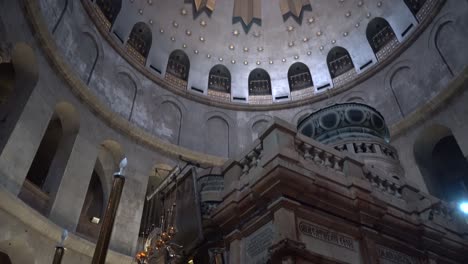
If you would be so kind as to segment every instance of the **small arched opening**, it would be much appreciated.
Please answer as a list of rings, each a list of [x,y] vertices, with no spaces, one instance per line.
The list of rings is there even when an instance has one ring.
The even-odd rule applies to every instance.
[[[231,75],[229,69],[223,65],[219,64],[213,67],[210,71],[208,81],[208,95],[220,100],[225,101],[230,101],[231,85]]]
[[[186,82],[188,81],[190,66],[190,61],[186,53],[181,50],[175,50],[170,54],[167,67],[166,74],[167,75],[168,74],[178,79],[182,80]]]
[[[291,93],[292,92],[301,90],[306,88],[313,87],[313,83],[310,71],[308,67],[303,63],[299,62],[295,62],[297,63],[292,64],[289,69],[288,72],[288,80]]]
[[[371,20],[368,25],[366,31],[366,35],[367,39],[375,54],[378,60],[382,60],[386,54],[390,52],[383,52],[385,47],[399,44],[398,41],[393,30],[388,22],[382,18],[378,17]],[[390,50],[391,49],[385,49]]]
[[[354,71],[354,65],[350,55],[347,50],[341,47],[333,47],[329,52],[327,56],[327,63],[332,80],[342,75],[344,75],[351,71]]]
[[[146,23],[142,22],[137,22],[133,27],[127,42],[127,47],[132,55],[140,62],[145,65],[152,43],[152,33],[150,27]]]
[[[59,188],[63,174],[67,166],[69,158],[71,154],[79,128],[79,117],[73,106],[66,102],[62,102],[57,105],[54,113],[47,127],[28,171],[27,175],[20,192],[19,197],[33,208],[37,210],[44,215],[48,215],[51,206],[55,200],[55,196]]]
[[[249,95],[250,96],[254,96],[271,95],[271,80],[269,75],[268,72],[263,69],[259,68],[256,68],[258,69],[254,69],[249,75],[248,81]]]

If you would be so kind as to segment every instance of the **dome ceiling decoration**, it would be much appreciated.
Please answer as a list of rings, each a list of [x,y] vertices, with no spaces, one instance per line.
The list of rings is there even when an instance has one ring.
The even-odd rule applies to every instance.
[[[254,22],[259,25],[261,25],[261,13],[262,15],[261,6],[261,0],[235,0],[234,6],[233,17],[233,22],[238,22],[236,21],[240,19],[242,22],[245,30],[248,32],[250,28],[252,23]]]
[[[193,3],[196,13],[199,13],[205,10],[206,11],[209,13],[213,12],[215,8],[216,0],[185,0],[186,3],[194,2]]]
[[[280,2],[280,6],[281,12],[285,20],[291,15],[295,17],[296,19],[300,19],[304,10],[307,9],[311,10],[311,6],[309,0],[281,0]]]
[[[201,101],[225,106],[232,103],[237,106],[281,103],[285,106],[288,101],[299,101],[296,105],[331,89],[341,88],[348,89],[360,78],[366,78],[377,70],[369,71],[407,45],[400,45],[415,33],[423,32],[418,24],[433,18],[444,0],[333,0],[239,0],[227,1],[205,0],[162,1],[146,0],[116,0],[100,1],[82,0],[94,21],[108,40],[119,46],[128,47],[123,55],[128,60],[148,76],[168,89]],[[271,78],[259,80],[249,79],[249,75],[256,69],[264,70]],[[182,66],[169,55],[177,50],[180,58],[186,56],[192,67]],[[256,92],[260,89],[270,93]],[[141,30],[134,32],[137,25]]]

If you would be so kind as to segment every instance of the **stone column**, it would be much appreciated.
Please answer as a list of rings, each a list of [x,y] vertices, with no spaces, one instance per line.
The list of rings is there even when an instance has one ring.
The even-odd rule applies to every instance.
[[[77,226],[83,205],[96,161],[99,146],[93,143],[89,142],[78,134],[77,136],[59,187],[50,211],[49,218],[55,223],[68,230],[75,231]]]
[[[296,221],[294,212],[284,208],[281,208],[274,212],[274,224],[276,229],[277,235],[276,240],[275,238],[275,243],[282,240],[287,239],[293,240],[295,241],[297,240]]]

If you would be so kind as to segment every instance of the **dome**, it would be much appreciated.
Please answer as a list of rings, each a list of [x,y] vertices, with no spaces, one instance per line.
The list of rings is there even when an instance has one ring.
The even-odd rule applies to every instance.
[[[382,64],[404,50],[407,43],[424,28],[423,20],[437,13],[437,0],[425,5],[425,1],[334,1],[281,0],[271,4],[261,0],[209,1],[131,1],[114,0],[110,1],[83,1],[88,13],[104,38],[131,64],[169,90],[201,102],[227,107],[248,108],[276,104],[279,109],[305,103],[329,89],[343,91],[375,73]],[[274,78],[252,80],[249,76],[260,69]],[[221,64],[230,76],[219,76],[212,70]],[[183,62],[176,58],[185,57]]]

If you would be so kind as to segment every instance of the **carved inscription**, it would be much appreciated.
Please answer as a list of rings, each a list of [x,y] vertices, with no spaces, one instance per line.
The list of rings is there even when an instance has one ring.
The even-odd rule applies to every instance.
[[[414,258],[402,253],[382,246],[378,246],[377,248],[377,252],[380,259],[388,261],[392,263],[403,264],[418,264],[419,262]]]
[[[248,263],[262,264],[267,262],[267,250],[272,244],[274,233],[272,227],[268,226],[267,227],[258,231],[246,240],[246,247],[247,259]]]
[[[346,248],[350,250],[354,250],[355,248],[353,239],[333,231],[327,230],[323,228],[304,222],[300,222],[299,227],[300,231],[305,234],[312,237],[326,242],[332,244]]]

